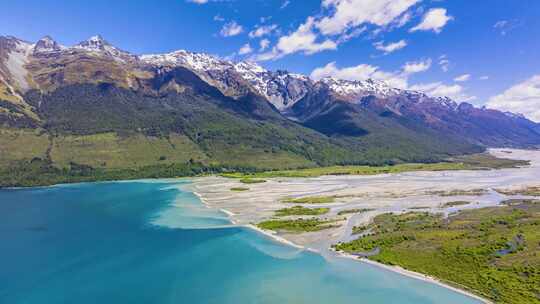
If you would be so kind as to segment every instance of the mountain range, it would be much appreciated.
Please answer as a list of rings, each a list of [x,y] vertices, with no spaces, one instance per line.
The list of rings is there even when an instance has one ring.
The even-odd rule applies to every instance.
[[[283,71],[270,71],[252,62],[234,62],[206,54],[181,50],[166,54],[135,55],[115,47],[97,35],[72,47],[64,47],[48,36],[33,44],[10,36],[0,37],[0,140],[2,144],[0,162],[3,168],[19,167],[37,160],[51,168],[67,170],[80,167],[107,170],[196,163],[204,167],[216,167],[233,170],[255,170],[292,168],[339,164],[386,164],[391,163],[437,161],[454,155],[479,152],[488,147],[540,147],[540,126],[521,115],[476,107],[468,103],[458,103],[446,97],[432,97],[420,92],[394,88],[382,81],[373,80],[357,81],[329,78],[314,80],[307,76]]]

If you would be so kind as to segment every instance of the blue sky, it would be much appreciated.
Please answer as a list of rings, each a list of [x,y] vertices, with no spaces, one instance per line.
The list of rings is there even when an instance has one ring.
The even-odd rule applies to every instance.
[[[256,60],[267,69],[283,69],[316,77],[331,76],[352,79],[378,78],[403,88],[422,90],[434,95],[448,95],[460,101],[523,113],[540,122],[540,6],[540,0],[497,0],[481,1],[457,0],[180,0],[138,1],[134,0],[94,1],[27,0],[23,1],[3,1],[0,16],[0,35],[12,35],[32,42],[48,34],[64,45],[71,45],[99,33],[107,40],[118,47],[137,54],[167,52],[179,49],[205,52],[237,60],[245,59]]]

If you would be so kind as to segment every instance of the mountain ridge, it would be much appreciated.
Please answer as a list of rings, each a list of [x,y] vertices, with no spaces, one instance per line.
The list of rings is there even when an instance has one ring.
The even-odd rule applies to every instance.
[[[255,92],[267,98],[271,104],[281,111],[285,111],[301,98],[305,92],[296,92],[296,94],[278,94],[279,90],[290,84],[283,79],[287,78],[313,85],[320,82],[327,84],[334,93],[353,102],[358,102],[361,97],[372,95],[379,97],[386,97],[407,93],[428,97],[454,108],[461,104],[447,97],[430,97],[425,93],[418,91],[394,88],[381,80],[368,79],[364,80],[348,80],[331,77],[325,77],[318,80],[314,80],[306,75],[284,71],[270,71],[253,62],[243,61],[236,62],[224,59],[205,53],[196,53],[181,49],[172,52],[160,54],[149,54],[135,55],[117,48],[98,35],[96,35],[71,47],[67,47],[59,44],[49,36],[44,37],[33,44],[12,36],[1,37],[14,40],[26,50],[26,55],[46,54],[79,50],[91,52],[101,52],[108,55],[117,60],[123,61],[127,58],[136,62],[158,66],[183,66],[191,69],[199,73],[205,73],[219,71],[223,72],[233,70],[241,75],[243,79],[251,84]],[[208,82],[213,82],[207,77],[201,77]],[[520,113],[508,113],[512,115],[524,115]],[[281,96],[281,100],[273,96]]]
[[[233,62],[202,53],[195,53],[182,50],[159,55],[134,55],[115,47],[98,35],[71,47],[62,46],[47,36],[32,44],[13,37],[0,37],[0,130],[0,140],[7,146],[20,140],[40,148],[26,150],[17,145],[1,151],[0,166],[27,165],[36,157],[54,168],[89,166],[94,169],[135,168],[179,163],[189,167],[195,161],[206,167],[265,170],[340,164],[387,164],[405,162],[432,162],[456,155],[479,152],[490,146],[523,147],[540,147],[540,127],[522,116],[457,103],[448,98],[430,97],[423,93],[392,88],[383,82],[373,80],[353,81],[324,78],[316,81],[307,76],[283,71],[269,71],[252,62]],[[143,139],[150,142],[159,141],[161,146],[152,152],[148,151],[139,162],[118,161],[117,153],[125,153],[127,159],[140,157],[137,153],[144,146]],[[173,158],[170,153],[196,150],[197,160]],[[104,138],[119,149],[110,151],[102,148]],[[98,134],[114,134],[105,137]]]

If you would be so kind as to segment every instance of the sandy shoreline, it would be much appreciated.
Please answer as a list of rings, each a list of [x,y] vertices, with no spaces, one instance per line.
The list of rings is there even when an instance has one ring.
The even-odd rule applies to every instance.
[[[396,273],[408,277],[423,281],[440,286],[480,301],[487,304],[491,304],[493,303],[477,295],[444,283],[436,278],[416,272],[411,271],[398,266],[391,266],[380,263],[364,258],[359,258],[353,255],[328,249],[333,252],[337,258],[351,259],[357,262],[364,263],[378,267],[382,269]],[[308,250],[316,253],[320,253],[318,250],[300,245],[288,240],[283,237],[279,236],[276,232],[262,229],[252,224],[246,224],[244,225],[239,225],[238,226],[247,228],[255,231],[269,238],[278,243],[300,249]],[[225,209],[218,209],[223,213],[227,214],[232,224],[237,225],[236,221],[232,217],[237,214]],[[207,208],[213,208],[206,203],[205,202],[203,196],[194,190],[193,192]]]
[[[391,266],[380,263],[364,258],[360,258],[343,252],[339,252],[329,249],[330,250],[335,253],[337,258],[351,259],[358,262],[368,264],[405,276],[440,286],[469,297],[480,301],[487,304],[492,304],[492,302],[477,295],[444,283],[438,279],[424,274],[408,270],[398,266]],[[240,225],[253,230],[263,235],[268,237],[281,244],[291,246],[295,248],[308,250],[317,253],[321,253],[317,250],[296,244],[282,237],[278,236],[275,232],[261,229],[253,225],[250,224],[246,225]],[[223,212],[234,215],[232,212],[223,210]]]

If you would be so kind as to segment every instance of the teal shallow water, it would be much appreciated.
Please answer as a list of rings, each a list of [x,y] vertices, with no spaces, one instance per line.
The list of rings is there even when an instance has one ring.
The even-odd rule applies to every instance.
[[[0,303],[283,303],[415,303],[479,303],[475,300],[441,287],[347,259],[333,259],[329,261],[317,254],[282,245],[250,229],[230,226],[225,215],[205,208],[194,195],[181,189],[185,181],[124,182],[81,184],[19,190],[0,190]]]

